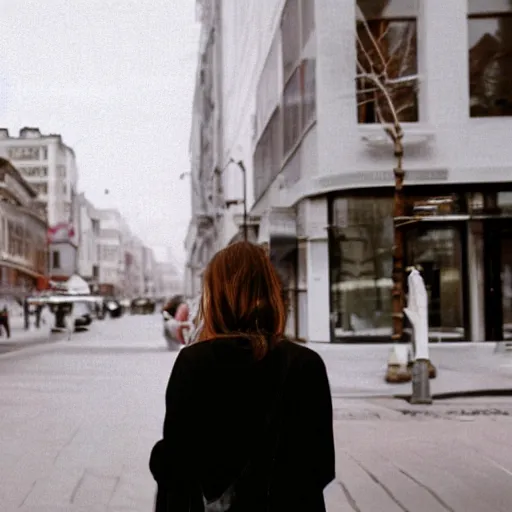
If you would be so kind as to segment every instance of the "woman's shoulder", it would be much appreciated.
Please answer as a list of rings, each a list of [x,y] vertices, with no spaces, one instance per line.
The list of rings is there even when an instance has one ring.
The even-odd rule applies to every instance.
[[[241,354],[247,356],[251,353],[250,343],[244,339],[221,339],[223,338],[201,341],[185,347],[180,352],[178,356],[179,359],[191,362],[210,361],[213,355],[230,358],[235,355],[238,361]],[[282,354],[288,361],[290,365],[295,368],[301,367],[311,370],[325,371],[325,365],[320,355],[314,350],[299,343],[284,339],[275,345],[275,347],[266,355],[272,358],[273,354]]]
[[[293,366],[298,366],[321,370],[325,369],[325,365],[323,360],[317,352],[301,343],[294,342],[286,339],[281,342],[277,345],[277,348],[287,354]]]

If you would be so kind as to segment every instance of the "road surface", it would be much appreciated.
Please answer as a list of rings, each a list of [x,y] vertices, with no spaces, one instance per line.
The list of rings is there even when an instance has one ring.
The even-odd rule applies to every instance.
[[[141,316],[96,322],[90,332],[75,334],[71,340],[45,344],[0,356],[0,511],[5,512],[139,512],[152,510],[155,487],[147,465],[150,449],[160,435],[164,411],[164,391],[175,356],[165,350],[159,318]],[[340,393],[350,387],[350,380],[358,374],[356,357],[345,358],[346,348],[318,347],[328,366],[333,388],[337,453],[337,478],[325,492],[329,512],[383,512],[510,511],[512,500],[511,400],[507,398],[477,399],[440,402],[429,408],[415,408],[400,400],[367,398],[366,393]]]

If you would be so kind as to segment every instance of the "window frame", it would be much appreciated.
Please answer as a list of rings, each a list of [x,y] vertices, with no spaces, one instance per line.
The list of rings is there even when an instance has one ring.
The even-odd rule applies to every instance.
[[[418,123],[421,121],[420,116],[418,82],[419,56],[418,45],[418,37],[419,15],[414,16],[406,15],[401,16],[397,15],[388,17],[374,17],[370,19],[365,19],[371,31],[373,37],[375,37],[375,32],[371,29],[372,25],[379,25],[379,32],[385,34],[389,29],[389,25],[393,23],[410,23],[414,24],[414,28],[416,44],[415,55],[416,53],[416,78],[409,81],[404,81],[404,89],[410,87],[415,100],[414,102],[416,113],[416,120],[400,121],[402,123]],[[360,84],[366,80],[368,83],[368,79],[362,78],[356,62],[356,71],[355,88],[357,125],[377,125],[382,123],[377,118],[375,107],[374,110],[373,121],[364,121],[367,117],[367,104],[375,104],[375,100],[369,101],[363,100],[365,104],[361,104],[360,95],[364,94],[365,88],[361,88]],[[360,51],[358,40],[359,28],[364,22],[356,15],[355,26],[355,30],[356,60]],[[376,87],[370,82],[366,86]],[[396,79],[402,78],[397,75]],[[386,27],[382,30],[383,24]],[[384,122],[390,122],[385,119]],[[416,86],[416,91],[413,90]]]
[[[471,50],[476,47],[477,42],[473,47],[469,47],[469,39],[468,41],[468,78],[468,91],[469,97],[468,114],[470,119],[501,118],[508,118],[512,117],[512,92],[508,108],[509,113],[500,113],[504,110],[508,110],[506,106],[498,107],[494,106],[494,112],[499,112],[493,114],[493,107],[487,107],[484,115],[481,114],[477,115],[472,113],[473,108],[472,101],[472,83],[471,60]],[[512,6],[507,10],[483,10],[480,12],[470,12],[468,1],[467,28],[469,37],[470,24],[472,21],[487,20],[494,20],[497,22],[504,18],[509,18],[512,22]],[[512,61],[512,45],[508,51],[510,61]],[[512,83],[512,70],[511,76],[503,81]],[[489,60],[489,64],[495,60],[494,56],[493,58]],[[485,67],[481,74],[482,76],[485,72]],[[501,98],[493,98],[498,100]]]

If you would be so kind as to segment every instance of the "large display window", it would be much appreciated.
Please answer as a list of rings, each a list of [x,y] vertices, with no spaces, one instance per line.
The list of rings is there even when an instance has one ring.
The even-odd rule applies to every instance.
[[[391,283],[393,233],[392,199],[387,197],[364,198],[336,198],[332,204],[331,263],[331,320],[335,338],[370,336],[387,337],[391,335]]]

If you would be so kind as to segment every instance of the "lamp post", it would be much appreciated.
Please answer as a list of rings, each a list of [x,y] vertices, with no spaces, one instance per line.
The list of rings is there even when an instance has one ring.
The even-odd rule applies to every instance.
[[[244,241],[248,241],[248,234],[247,211],[247,175],[245,166],[242,160],[236,161],[232,158],[229,161],[229,163],[235,163],[239,167],[242,172],[243,178],[243,200],[242,198],[243,206],[243,235]]]

